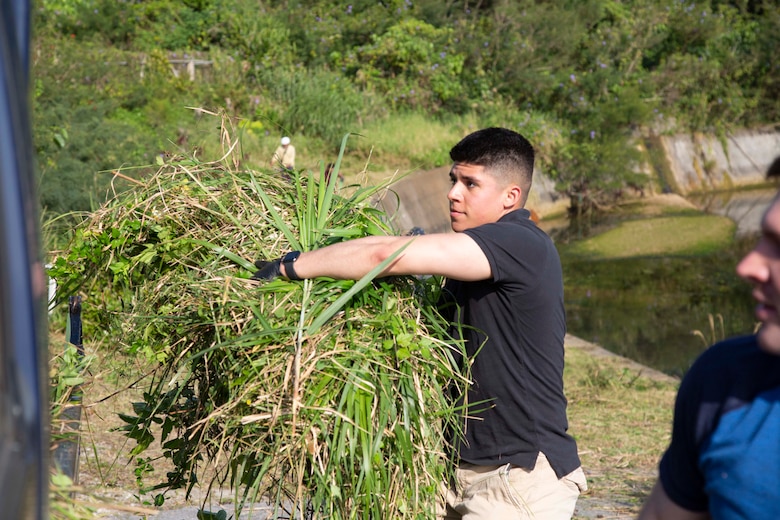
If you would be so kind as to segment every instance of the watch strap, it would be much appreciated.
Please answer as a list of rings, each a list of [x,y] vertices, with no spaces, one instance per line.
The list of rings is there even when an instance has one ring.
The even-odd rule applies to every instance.
[[[288,253],[283,257],[281,262],[284,266],[285,272],[285,277],[291,280],[302,280],[297,274],[294,268],[294,263],[302,253],[299,251],[293,251]]]

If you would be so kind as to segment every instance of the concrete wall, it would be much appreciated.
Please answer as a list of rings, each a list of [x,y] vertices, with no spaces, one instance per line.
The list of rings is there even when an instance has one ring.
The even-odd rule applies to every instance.
[[[684,195],[689,193],[722,190],[763,184],[765,180],[765,174],[770,164],[780,153],[780,132],[774,128],[757,130],[743,131],[730,135],[723,144],[715,137],[701,134],[670,136],[661,137],[661,141],[672,177],[669,181],[674,192]]]
[[[449,206],[447,195],[451,185],[448,174],[450,166],[446,166],[426,171],[415,172],[392,184],[389,190],[381,200],[380,204],[390,217],[395,228],[402,234],[407,232],[413,227],[421,227],[428,233],[446,232],[450,230],[449,219]]]

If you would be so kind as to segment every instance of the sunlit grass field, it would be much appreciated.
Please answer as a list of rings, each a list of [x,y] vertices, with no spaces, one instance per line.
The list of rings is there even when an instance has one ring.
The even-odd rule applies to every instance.
[[[681,254],[685,255],[708,254],[719,249],[732,240],[736,226],[733,220],[723,216],[701,214],[697,213],[644,219],[625,222],[610,230],[586,240],[573,244],[567,251],[572,254],[597,258],[624,258],[638,256]]]

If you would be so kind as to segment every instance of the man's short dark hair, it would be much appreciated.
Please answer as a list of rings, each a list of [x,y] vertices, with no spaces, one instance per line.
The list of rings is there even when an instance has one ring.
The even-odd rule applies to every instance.
[[[534,149],[530,142],[519,133],[505,128],[491,127],[473,132],[465,137],[450,150],[450,157],[454,163],[464,163],[482,166],[505,182],[512,181],[521,186],[526,196],[531,184],[534,164]]]

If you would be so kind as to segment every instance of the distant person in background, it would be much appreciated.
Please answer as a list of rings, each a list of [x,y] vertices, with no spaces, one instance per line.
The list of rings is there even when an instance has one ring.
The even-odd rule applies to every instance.
[[[757,334],[729,339],[713,345],[700,355],[682,380],[676,400],[671,442],[660,462],[658,480],[639,516],[640,520],[683,520],[780,519],[780,374],[780,190],[764,214],[761,225],[761,235],[755,247],[737,264],[736,273],[753,286],[752,294],[757,303],[754,314],[761,324]],[[770,166],[767,177],[780,178],[780,156]]]
[[[295,149],[289,137],[286,136],[281,138],[280,144],[275,151],[270,162],[271,167],[284,171],[289,172],[293,171],[295,167]]]

